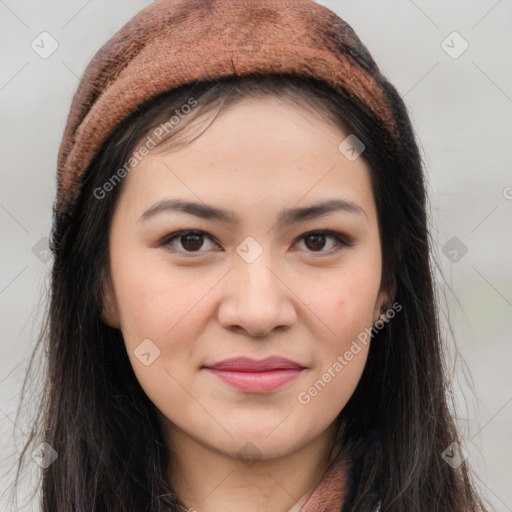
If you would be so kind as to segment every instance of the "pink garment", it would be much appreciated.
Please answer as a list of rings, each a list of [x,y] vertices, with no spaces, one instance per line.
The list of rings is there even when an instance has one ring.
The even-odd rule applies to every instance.
[[[345,501],[348,491],[349,460],[344,455],[342,450],[332,462],[323,478],[300,510],[300,512],[340,512]]]

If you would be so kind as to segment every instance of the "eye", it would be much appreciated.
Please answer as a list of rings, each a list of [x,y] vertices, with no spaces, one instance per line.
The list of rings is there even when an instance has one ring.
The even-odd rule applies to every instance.
[[[322,253],[329,252],[334,247],[336,251],[353,245],[346,240],[341,234],[328,230],[319,230],[306,233],[299,238],[299,242],[303,240],[306,247],[312,252]],[[326,245],[325,239],[332,238],[335,242],[327,250],[323,250]]]
[[[208,235],[202,231],[194,230],[188,230],[184,231],[179,231],[166,236],[159,244],[169,248],[173,252],[183,252],[187,253],[200,252],[205,252],[198,250],[203,246],[204,242],[203,243],[204,238],[213,239]],[[185,251],[176,248],[177,244],[181,244],[181,247],[185,249]]]
[[[172,252],[181,252],[187,254],[206,252],[200,250],[204,245],[204,240],[207,239],[211,241],[215,247],[220,247],[217,243],[213,242],[213,238],[204,232],[197,230],[185,230],[172,233],[163,238],[159,244],[165,247]],[[317,230],[303,234],[297,241],[305,240],[306,251],[318,253],[333,252],[329,249],[335,248],[335,251],[354,245],[348,242],[341,234],[328,230]],[[330,238],[335,242],[324,251],[326,244],[325,240]]]

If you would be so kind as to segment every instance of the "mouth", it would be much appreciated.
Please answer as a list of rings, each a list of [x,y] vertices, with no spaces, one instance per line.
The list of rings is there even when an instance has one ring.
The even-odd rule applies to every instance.
[[[277,390],[301,374],[307,368],[291,360],[279,357],[270,357],[262,360],[255,360],[247,358],[233,358],[202,367],[229,385],[247,393],[268,393]]]

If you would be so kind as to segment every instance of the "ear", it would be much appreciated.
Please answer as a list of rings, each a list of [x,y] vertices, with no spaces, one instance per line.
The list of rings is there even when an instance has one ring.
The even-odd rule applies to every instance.
[[[105,278],[103,282],[104,283],[102,293],[102,312],[101,316],[105,324],[111,327],[120,329],[120,322],[119,313],[112,284],[110,278]]]
[[[382,318],[386,314],[382,312],[382,308],[390,309],[395,299],[396,295],[396,281],[394,277],[393,277],[389,286],[388,289],[381,288],[380,292],[379,292],[375,306],[373,317],[373,323]]]

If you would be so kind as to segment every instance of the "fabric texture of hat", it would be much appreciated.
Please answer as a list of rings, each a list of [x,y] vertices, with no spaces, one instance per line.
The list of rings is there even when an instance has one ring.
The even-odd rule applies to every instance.
[[[320,79],[333,86],[341,87],[375,114],[398,144],[397,132],[388,100],[375,78],[380,72],[364,46],[349,25],[328,9],[310,0],[158,0],[138,13],[99,50],[86,69],[73,99],[58,156],[57,193],[54,210],[57,215],[67,210],[78,198],[84,173],[103,143],[119,123],[144,102],[175,87],[189,82],[255,74],[289,74]],[[354,60],[354,54],[364,62],[364,67]]]

